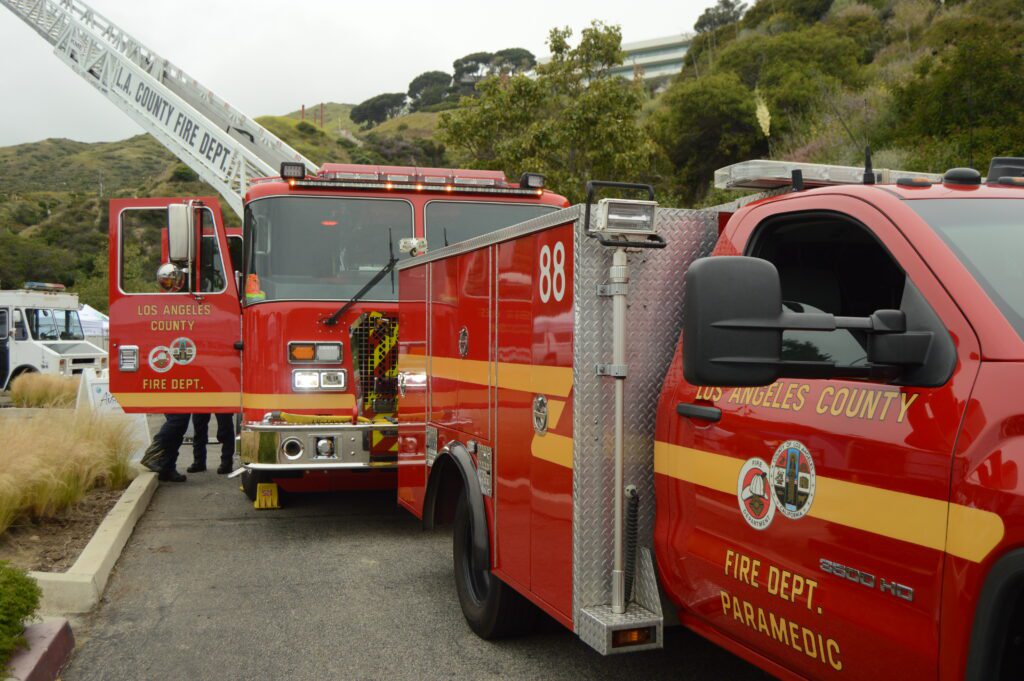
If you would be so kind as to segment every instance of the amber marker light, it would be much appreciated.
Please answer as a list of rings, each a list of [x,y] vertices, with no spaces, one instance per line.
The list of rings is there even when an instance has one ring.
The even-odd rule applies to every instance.
[[[453,187],[452,185],[446,185],[445,187],[445,191],[448,192],[452,192],[454,188]]]
[[[388,181],[385,185],[385,189],[388,190],[394,189],[393,188],[393,183],[389,182]]]
[[[612,647],[616,648],[633,646],[647,644],[652,642],[653,632],[653,627],[645,627],[641,628],[617,630],[612,633]]]
[[[297,362],[309,362],[315,360],[315,345],[312,343],[290,343],[288,352],[290,361]]]

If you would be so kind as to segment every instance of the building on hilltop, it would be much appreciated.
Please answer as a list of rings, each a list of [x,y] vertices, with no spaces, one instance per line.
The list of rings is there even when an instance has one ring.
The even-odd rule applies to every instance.
[[[612,69],[612,74],[631,79],[638,75],[642,77],[650,89],[657,90],[664,86],[670,77],[680,72],[685,64],[686,55],[693,39],[693,34],[679,34],[629,43],[623,43],[621,47],[624,54],[623,64]],[[550,55],[539,59],[540,64],[550,62]]]

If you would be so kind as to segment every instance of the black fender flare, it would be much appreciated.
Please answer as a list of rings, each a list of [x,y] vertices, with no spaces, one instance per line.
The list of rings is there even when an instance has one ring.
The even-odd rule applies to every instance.
[[[977,603],[971,632],[965,676],[965,681],[981,681],[996,678],[998,674],[997,666],[1005,649],[1006,638],[1005,634],[1013,611],[1024,591],[1024,549],[1015,549],[998,559],[988,573]]]
[[[478,569],[490,569],[490,555],[488,526],[483,497],[472,458],[465,446],[458,442],[452,442],[437,456],[431,467],[424,498],[423,525],[425,529],[433,529],[435,525],[435,513],[438,502],[438,496],[443,486],[443,477],[453,474],[460,476],[463,484],[463,491],[471,513],[473,559]]]

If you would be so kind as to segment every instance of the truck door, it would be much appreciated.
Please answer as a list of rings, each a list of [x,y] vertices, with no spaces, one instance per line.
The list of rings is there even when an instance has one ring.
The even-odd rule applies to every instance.
[[[796,311],[865,317],[880,309],[903,309],[910,328],[928,326],[939,341],[924,367],[899,386],[876,380],[783,380],[758,388],[700,388],[687,384],[679,370],[673,404],[661,407],[679,411],[659,449],[659,512],[668,507],[676,525],[662,524],[658,532],[671,534],[669,556],[658,559],[681,587],[680,599],[708,626],[804,677],[829,678],[851,673],[858,678],[936,678],[939,609],[953,447],[978,367],[979,348],[972,330],[919,256],[885,216],[851,199],[824,196],[821,213],[784,214],[784,202],[753,210],[738,230],[735,243],[748,243],[746,254],[771,260],[779,271],[785,305]],[[838,329],[830,332],[785,332],[782,359],[834,361],[855,366],[866,362],[865,337]],[[718,421],[687,409],[685,405],[719,408]]]
[[[10,318],[10,312],[8,308],[0,308],[0,389],[5,388],[10,369],[9,354]]]
[[[110,306],[111,390],[126,411],[171,413],[202,412],[234,413],[240,410],[240,360],[241,318],[236,276],[228,257],[229,249],[218,201],[210,197],[197,200],[160,198],[113,200],[110,207]]]

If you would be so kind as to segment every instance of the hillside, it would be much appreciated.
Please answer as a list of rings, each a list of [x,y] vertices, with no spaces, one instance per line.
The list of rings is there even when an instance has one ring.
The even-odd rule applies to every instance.
[[[526,169],[547,174],[552,187],[572,197],[591,175],[652,183],[664,204],[701,205],[727,198],[710,187],[714,169],[742,160],[763,157],[836,164],[860,164],[866,144],[873,148],[875,166],[938,172],[959,164],[984,168],[991,155],[1024,154],[1024,137],[1019,102],[1024,100],[1024,2],[1009,0],[753,0],[744,15],[735,2],[718,0],[719,13],[694,38],[684,70],[657,95],[619,80],[614,93],[632,87],[640,96],[590,99],[528,87],[520,75],[478,83],[476,97],[445,114],[421,112],[400,116],[364,130],[351,121],[349,104],[325,103],[323,128],[312,122],[319,109],[262,117],[258,121],[315,162],[340,161],[410,165],[500,168],[513,177]],[[28,279],[60,280],[81,290],[83,299],[98,308],[106,309],[107,199],[117,196],[213,194],[151,137],[141,136],[116,142],[92,144],[56,139],[0,149],[0,282],[9,287]],[[590,89],[581,71],[560,75]],[[587,104],[569,115],[572,102]],[[612,122],[598,132],[598,119]]]

